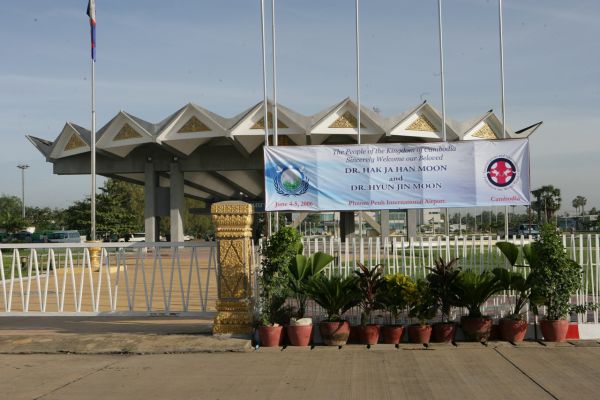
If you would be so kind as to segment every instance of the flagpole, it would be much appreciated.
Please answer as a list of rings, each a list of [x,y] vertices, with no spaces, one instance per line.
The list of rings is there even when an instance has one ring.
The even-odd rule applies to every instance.
[[[445,100],[445,91],[444,68],[443,34],[442,15],[442,0],[438,0],[438,21],[439,43],[440,76],[441,94],[442,127],[442,131],[443,141],[447,142],[446,123]],[[449,216],[448,207],[445,210],[445,230],[446,235],[449,235]]]
[[[272,67],[273,99],[273,145],[278,147],[278,119],[277,96],[277,79],[276,56],[276,23],[275,0],[272,0]],[[274,215],[275,219],[275,231],[279,231],[279,213],[275,211]]]
[[[96,232],[96,116],[95,83],[96,40],[96,23],[95,0],[89,0],[87,10],[87,14],[89,18],[90,26],[91,52],[91,99],[91,137],[90,141],[91,161],[90,171],[91,179],[91,194],[90,198],[91,208],[91,219],[90,240],[95,241],[97,237]]]
[[[504,67],[504,52],[503,29],[503,0],[498,0],[499,18],[499,30],[500,64],[500,72],[501,94],[501,101],[502,123],[502,138],[506,140],[506,120],[505,97]],[[508,206],[505,206],[504,219],[504,225],[505,227],[504,232],[505,236],[505,240],[508,240],[509,227],[508,224],[509,223],[508,216]]]
[[[261,24],[262,64],[263,86],[263,108],[264,116],[263,114],[264,128],[264,146],[269,146],[268,116],[267,91],[266,57],[266,53],[265,26],[265,17],[264,0],[260,0],[261,10]],[[265,214],[267,222],[267,228],[268,236],[271,236],[272,231],[271,222],[271,214],[265,211]]]
[[[360,146],[361,142],[361,109],[360,86],[360,41],[359,18],[359,0],[355,0],[355,31],[356,65],[356,84],[357,106],[357,142]],[[362,213],[363,212],[359,211],[359,235],[362,240],[363,229],[362,225]]]
[[[91,104],[92,102],[91,123],[91,190],[91,232],[90,236],[92,241],[96,240],[96,113],[95,90],[95,61],[93,57],[91,60],[92,86],[92,97]]]

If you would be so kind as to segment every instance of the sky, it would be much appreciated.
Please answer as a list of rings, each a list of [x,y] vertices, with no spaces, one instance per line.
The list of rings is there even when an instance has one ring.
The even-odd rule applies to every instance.
[[[262,100],[260,0],[126,0],[97,0],[97,125],[99,129],[121,109],[154,123],[192,101],[228,118]],[[595,174],[600,146],[600,73],[600,48],[596,42],[600,34],[600,2],[593,0],[504,0],[506,119],[513,131],[543,120],[544,124],[531,138],[531,189],[550,183],[562,190],[563,211],[573,212],[571,200],[581,194],[588,199],[586,208],[600,208],[600,181]],[[26,204],[34,206],[64,207],[90,194],[90,176],[53,176],[52,167],[24,136],[28,134],[54,141],[68,120],[89,128],[91,108],[89,23],[85,13],[88,0],[23,0],[1,2],[0,8],[0,194],[21,196],[21,171],[15,167],[22,162],[31,166],[26,172]],[[436,0],[364,0],[360,1],[361,102],[388,117],[405,111],[426,99],[437,108],[441,108]],[[276,0],[278,103],[310,116],[348,96],[355,98],[354,0]],[[499,116],[501,110],[497,0],[445,0],[443,15],[444,53],[447,116],[458,121],[473,118],[492,108]],[[266,0],[268,16],[271,1]]]

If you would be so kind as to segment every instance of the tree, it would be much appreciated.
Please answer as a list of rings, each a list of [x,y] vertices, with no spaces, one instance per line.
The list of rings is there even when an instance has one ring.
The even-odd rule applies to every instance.
[[[541,222],[541,214],[544,213],[546,222],[552,220],[554,213],[560,209],[561,204],[560,189],[556,188],[552,185],[545,185],[531,192],[536,199],[532,204],[532,208],[536,210],[538,217],[538,222]]]
[[[0,198],[0,228],[2,228],[9,232],[16,232],[22,229],[26,226],[26,221],[21,217],[22,213],[22,202],[18,197],[14,196],[2,195]]]
[[[584,208],[587,202],[587,199],[583,196],[578,195],[575,199],[572,200],[572,206],[576,209],[576,213],[580,208],[581,210],[581,215],[584,215]]]
[[[132,185],[125,182],[109,179],[105,183],[96,199],[96,230],[99,237],[105,236],[107,237],[140,231],[142,225],[141,220],[143,220],[143,201],[141,207],[135,193],[132,189]],[[65,225],[70,229],[75,229],[87,235],[91,233],[91,211],[90,198],[81,201],[77,201],[71,206],[65,210],[64,214]]]

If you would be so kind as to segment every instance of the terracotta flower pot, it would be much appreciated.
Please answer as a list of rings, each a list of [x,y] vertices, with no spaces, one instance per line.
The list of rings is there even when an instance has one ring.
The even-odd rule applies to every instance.
[[[448,343],[453,341],[455,334],[457,326],[455,322],[441,323],[442,322],[433,324],[432,329],[432,341],[439,343]]]
[[[521,320],[505,319],[501,319],[499,323],[500,335],[502,339],[511,342],[519,342],[523,341],[527,330],[528,325],[527,321]]]
[[[259,326],[259,335],[261,346],[266,347],[274,347],[282,345],[282,328],[284,328],[281,325],[277,326]]]
[[[487,342],[489,338],[491,333],[492,323],[492,319],[485,317],[472,317],[462,316],[461,319],[461,325],[466,341]]]
[[[421,325],[417,324],[408,326],[408,334],[409,342],[413,343],[417,343],[428,344],[430,340],[432,331],[432,325]]]
[[[540,327],[545,341],[554,342],[565,342],[569,324],[568,320],[540,320]]]
[[[359,331],[360,343],[368,345],[374,345],[378,343],[380,333],[380,329],[379,325],[373,324],[367,324],[369,325],[360,326]]]
[[[334,322],[321,322],[319,325],[319,330],[324,344],[330,346],[341,346],[345,345],[348,339],[350,332],[350,324],[346,321],[338,321]]]
[[[397,344],[401,342],[404,331],[404,325],[387,325],[382,327],[383,343],[388,344]]]
[[[288,325],[287,328],[287,334],[288,340],[291,346],[309,346],[312,334],[312,325]]]

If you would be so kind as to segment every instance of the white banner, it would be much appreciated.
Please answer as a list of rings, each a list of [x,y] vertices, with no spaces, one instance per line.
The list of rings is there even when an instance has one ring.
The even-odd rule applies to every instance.
[[[267,211],[317,211],[465,207],[482,206],[530,205],[529,166],[529,144],[527,139],[509,140],[486,140],[414,144],[377,144],[369,145],[264,147],[266,206]]]

